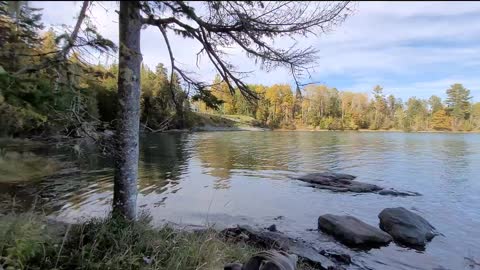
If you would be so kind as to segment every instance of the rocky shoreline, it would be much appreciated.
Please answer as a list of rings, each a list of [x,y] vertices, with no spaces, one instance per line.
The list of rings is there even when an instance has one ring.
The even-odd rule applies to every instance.
[[[379,222],[378,227],[368,224],[353,216],[345,215],[326,214],[318,217],[317,232],[333,237],[332,241],[341,242],[347,249],[366,250],[386,246],[393,242],[401,247],[419,250],[424,250],[427,243],[440,233],[429,222],[419,215],[402,207],[384,209],[378,214]],[[317,269],[337,270],[346,269],[356,264],[354,260],[350,254],[344,250],[323,249],[303,239],[294,239],[277,230],[276,224],[262,229],[254,229],[247,225],[240,225],[222,230],[221,234],[227,239],[244,242],[251,245],[296,255],[301,261]],[[308,183],[313,187],[338,192],[376,193],[380,195],[403,196],[419,196],[419,193],[408,191],[398,191],[381,187],[376,185],[355,181],[356,176],[345,174],[326,172],[322,173],[314,173],[293,178]],[[230,270],[243,269],[239,263],[231,265],[224,268]],[[291,269],[278,267],[273,269]],[[285,259],[281,255],[279,260]],[[357,268],[364,269],[357,264]]]
[[[292,237],[287,233],[277,230],[276,224],[263,228],[242,224],[214,229],[225,242],[242,243],[276,254],[275,252],[282,252],[281,254],[295,255],[299,263],[309,266],[313,269],[340,270],[351,269],[372,269],[364,266],[357,256],[358,252],[381,248],[388,245],[397,245],[401,248],[420,250],[424,250],[429,241],[434,237],[441,234],[432,225],[421,216],[402,207],[387,208],[380,212],[378,226],[368,224],[353,216],[328,214],[319,216],[317,229],[311,232],[329,238],[328,242],[319,242],[314,239],[305,239],[301,237]],[[214,228],[201,226],[187,226],[170,223],[166,224],[176,230],[192,233],[203,233]],[[224,267],[229,270],[256,270],[259,268],[242,268],[241,262],[232,262]],[[68,228],[68,224],[55,220],[48,223],[56,227]],[[284,268],[288,270],[294,270],[297,268]],[[283,268],[271,268],[275,269],[285,269]]]
[[[423,250],[429,241],[439,234],[433,226],[420,216],[402,207],[384,209],[379,215],[379,229],[352,216],[343,216],[328,214],[320,216],[318,220],[318,232],[332,236],[334,240],[344,244],[347,248],[353,248],[357,250],[368,250],[374,248],[380,248],[389,244],[393,241],[401,247]],[[255,229],[247,225],[239,225],[235,227],[223,229],[220,234],[230,241],[244,242],[257,247],[281,251],[298,256],[299,260],[317,269],[336,270],[346,269],[352,266],[362,269],[355,261],[349,253],[344,250],[324,249],[303,239],[293,238],[277,230],[275,225],[262,229]],[[236,269],[227,267],[224,269]]]

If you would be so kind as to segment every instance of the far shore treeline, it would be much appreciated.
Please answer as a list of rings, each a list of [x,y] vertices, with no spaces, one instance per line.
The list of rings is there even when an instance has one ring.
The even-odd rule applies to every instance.
[[[170,76],[164,64],[160,63],[152,70],[146,66],[141,67],[141,123],[143,130],[152,131],[195,126],[195,112],[231,115],[246,115],[254,118],[261,126],[286,129],[314,128],[337,130],[368,129],[372,130],[439,131],[480,131],[480,102],[473,103],[469,91],[460,83],[445,86],[447,99],[443,100],[437,96],[432,96],[428,99],[411,98],[402,100],[392,95],[385,95],[381,86],[374,86],[363,93],[344,91],[329,86],[312,84],[299,89],[292,89],[291,85],[279,84],[268,86],[260,84],[249,85],[259,98],[255,100],[248,100],[237,90],[232,96],[227,85],[217,76],[210,87],[210,96],[193,96],[184,88],[178,75]],[[0,101],[0,136],[51,135],[55,134],[70,135],[82,132],[113,128],[116,115],[118,65],[92,64],[85,60],[89,52],[78,45],[68,57],[68,63],[60,63],[37,72],[25,73],[19,76],[11,76],[19,70],[39,63],[59,51],[66,36],[43,28],[39,10],[25,7],[15,23],[7,14],[3,7],[0,11]],[[93,27],[89,30],[96,40],[85,40],[85,46],[96,46],[100,48],[115,47],[100,36]]]
[[[225,102],[216,109],[210,109],[201,102],[194,107],[201,112],[247,115],[253,117],[268,127],[275,128],[293,129],[307,127],[316,127],[321,129],[342,130],[355,130],[359,129],[384,130],[425,131],[429,130],[446,131],[474,131],[480,129],[480,102],[472,103],[469,90],[461,84],[453,84],[445,91],[448,97],[444,102],[440,97],[433,95],[428,100],[412,97],[405,101],[392,95],[384,96],[382,87],[378,85],[374,87],[370,94],[346,91],[342,91],[325,85],[310,85],[301,90],[293,91],[290,85],[276,84],[271,86],[257,85],[251,85],[252,89],[257,93],[260,99],[254,103],[250,103],[237,92],[232,97],[228,92],[228,87],[220,82],[220,86],[212,87],[212,94]]]

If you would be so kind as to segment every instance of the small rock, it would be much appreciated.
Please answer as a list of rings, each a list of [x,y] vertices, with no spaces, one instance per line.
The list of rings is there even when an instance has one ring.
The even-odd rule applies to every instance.
[[[273,224],[271,225],[266,229],[272,232],[276,232],[277,230],[277,228],[275,224]]]
[[[344,216],[327,214],[326,215],[320,216],[318,220],[318,228],[323,231],[334,236],[338,240],[346,245],[360,247],[376,247],[388,244],[392,239],[389,235],[375,227],[372,226],[354,217],[345,215]]]
[[[385,208],[378,216],[380,220],[380,228],[391,235],[395,241],[414,248],[421,248],[426,245],[426,243],[435,237],[438,233],[434,227],[429,222],[419,215],[408,210],[402,207],[395,208]]]
[[[153,260],[149,257],[143,257],[143,262],[144,260],[145,264],[149,265],[152,264]]]

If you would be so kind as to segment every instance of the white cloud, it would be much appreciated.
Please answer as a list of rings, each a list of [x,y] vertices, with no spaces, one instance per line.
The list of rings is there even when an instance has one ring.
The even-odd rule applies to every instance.
[[[368,91],[376,84],[384,84],[386,92],[390,91],[402,96],[413,91],[424,93],[442,93],[455,80],[463,83],[477,94],[480,87],[473,76],[480,67],[480,5],[474,2],[360,2],[356,7],[356,13],[332,32],[317,38],[298,38],[299,46],[313,45],[320,50],[318,64],[312,75],[314,81],[330,81],[331,75],[337,78],[343,76],[348,83],[343,83],[342,88],[360,91]],[[192,71],[210,81],[216,73],[206,57],[202,58],[197,68],[196,64],[196,54],[201,47],[196,42],[172,35],[171,39],[176,59]],[[236,53],[238,49],[233,49],[231,60],[242,71],[254,71],[246,81],[268,84],[293,82],[287,70],[279,69],[269,73],[262,71],[241,53]],[[142,32],[142,51],[145,63],[153,68],[159,61],[169,67],[169,59],[161,36],[157,29],[150,27]],[[91,9],[94,21],[102,34],[114,41],[118,40],[118,30],[116,9],[118,4],[114,2],[102,2]],[[34,5],[45,7],[44,18],[47,23],[64,23],[72,25],[80,7],[80,2],[35,2]],[[281,40],[275,44],[280,46],[285,45],[287,41]],[[425,77],[426,72],[431,76]]]

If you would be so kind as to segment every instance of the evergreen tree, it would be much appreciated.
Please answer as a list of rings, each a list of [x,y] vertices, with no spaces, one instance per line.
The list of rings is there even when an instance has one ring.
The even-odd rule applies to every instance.
[[[462,84],[457,83],[450,86],[450,88],[446,90],[447,96],[446,102],[448,111],[453,118],[453,123],[455,128],[459,128],[458,127],[461,121],[468,119],[470,112],[470,104],[469,100],[471,99],[470,90],[466,89]]]

